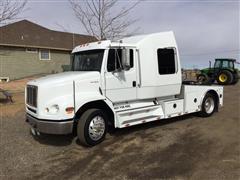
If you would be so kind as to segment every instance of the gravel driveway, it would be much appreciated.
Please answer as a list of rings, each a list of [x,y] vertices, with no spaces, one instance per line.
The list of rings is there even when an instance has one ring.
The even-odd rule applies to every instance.
[[[0,104],[0,135],[0,179],[91,179],[186,179],[240,179],[240,130],[239,115],[240,82],[236,86],[224,86],[224,107],[220,109],[218,113],[209,118],[200,118],[195,115],[191,115],[160,121],[123,129],[117,129],[107,135],[106,140],[101,144],[92,148],[88,148],[81,146],[74,135],[62,136],[45,135],[40,138],[35,138],[30,134],[29,127],[25,122],[25,116],[23,100],[24,96],[23,92],[14,93],[15,104]]]

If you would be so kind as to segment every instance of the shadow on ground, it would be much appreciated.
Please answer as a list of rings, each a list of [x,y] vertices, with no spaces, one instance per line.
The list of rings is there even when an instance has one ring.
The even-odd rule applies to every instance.
[[[30,130],[30,133],[36,141],[37,141],[41,144],[43,144],[55,146],[66,146],[70,145],[76,136],[74,134],[64,135],[59,135],[45,134],[41,133],[40,135],[33,135]]]
[[[196,112],[195,114],[190,114],[178,117],[168,119],[164,119],[157,121],[150,122],[121,129],[117,128],[109,127],[109,131],[107,132],[111,135],[110,136],[116,137],[120,137],[129,134],[137,132],[144,131],[151,128],[157,128],[157,127],[166,125],[179,121],[183,121],[188,120],[192,118],[197,116]],[[55,146],[66,146],[72,143],[74,140],[75,139],[76,144],[83,146],[85,146],[78,140],[76,132],[72,133],[74,134],[65,135],[61,135],[43,134],[42,132],[40,136],[36,135],[33,135],[30,130],[30,133],[34,138],[37,141],[42,144],[50,145]]]

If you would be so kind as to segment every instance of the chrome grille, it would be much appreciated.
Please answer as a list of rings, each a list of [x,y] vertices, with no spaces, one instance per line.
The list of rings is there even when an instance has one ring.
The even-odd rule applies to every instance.
[[[27,95],[26,100],[28,105],[35,107],[37,107],[37,90],[38,92],[37,86],[35,86],[27,85]]]

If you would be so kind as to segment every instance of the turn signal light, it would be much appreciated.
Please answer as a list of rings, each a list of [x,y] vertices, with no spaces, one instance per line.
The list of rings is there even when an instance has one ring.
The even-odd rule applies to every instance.
[[[68,107],[65,109],[67,114],[71,114],[74,110],[74,107]]]

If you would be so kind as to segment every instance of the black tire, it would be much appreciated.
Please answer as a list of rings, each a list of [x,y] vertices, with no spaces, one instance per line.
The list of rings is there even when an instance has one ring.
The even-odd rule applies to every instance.
[[[207,93],[204,98],[202,102],[201,108],[201,112],[199,112],[199,115],[203,117],[208,117],[210,116],[216,111],[217,107],[217,100],[211,93]],[[210,106],[207,105],[207,103],[210,103]]]
[[[230,71],[226,70],[224,70],[220,72],[217,76],[217,81],[219,85],[229,85],[233,83],[233,75]]]
[[[79,140],[83,145],[88,146],[93,146],[98,144],[102,142],[105,138],[105,137],[107,130],[107,126],[108,118],[105,112],[99,109],[89,109],[83,113],[78,122],[77,129],[77,135]],[[101,121],[101,123],[103,118],[104,126],[105,126],[103,134],[101,136],[99,135],[100,138],[99,139],[95,139],[91,137],[91,133],[88,128],[93,129],[90,127],[90,123],[94,120],[92,119],[96,118],[98,117],[102,118]],[[101,126],[100,128],[102,128]]]
[[[233,80],[232,85],[233,83],[233,85],[238,83],[239,79],[234,79],[236,80]]]
[[[233,84],[233,85],[238,83],[239,79],[239,77],[237,73],[236,74],[235,73],[233,77],[234,77],[232,84]]]
[[[209,77],[205,74],[199,74],[197,77],[197,81],[204,84],[209,83]]]

